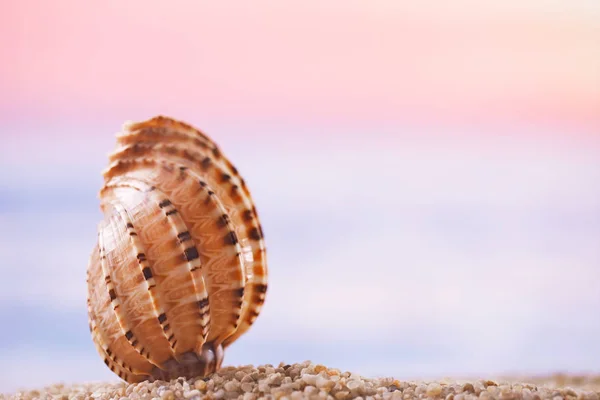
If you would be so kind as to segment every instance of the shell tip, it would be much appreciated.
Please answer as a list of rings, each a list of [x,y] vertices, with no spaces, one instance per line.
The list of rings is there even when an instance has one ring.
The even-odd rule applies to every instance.
[[[116,137],[121,136],[129,132],[131,132],[133,126],[136,125],[135,121],[131,120],[126,120],[122,125],[121,132],[118,132]]]

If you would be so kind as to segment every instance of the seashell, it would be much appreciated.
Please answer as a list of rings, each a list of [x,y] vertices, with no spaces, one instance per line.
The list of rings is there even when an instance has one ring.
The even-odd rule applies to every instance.
[[[103,172],[104,184],[100,192],[100,206],[105,218],[98,224],[98,240],[91,254],[87,270],[89,326],[95,347],[107,366],[122,379],[131,383],[155,379],[167,380],[179,377],[205,376],[219,369],[223,360],[224,350],[249,329],[260,313],[267,289],[266,255],[261,225],[248,188],[236,169],[208,136],[191,126],[167,117],[159,116],[143,122],[125,124],[121,133],[117,135],[117,147],[109,157],[111,165]]]

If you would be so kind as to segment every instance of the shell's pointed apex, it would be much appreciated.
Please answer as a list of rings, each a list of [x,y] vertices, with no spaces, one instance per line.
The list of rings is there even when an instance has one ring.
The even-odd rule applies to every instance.
[[[141,124],[142,122],[129,119],[125,121],[122,125],[121,130],[117,135],[117,137],[125,135],[129,133],[133,130],[135,126]]]
[[[121,129],[121,131],[117,132],[117,135],[122,135],[124,131],[125,132],[129,131],[130,127],[134,125],[135,123],[135,121],[131,120],[127,120],[122,124]]]
[[[158,114],[148,118],[140,120],[126,120],[122,125],[122,131],[119,136],[123,136],[132,133],[139,129],[144,127],[157,126],[162,126],[175,124],[179,123],[179,121],[171,117],[162,114]]]
[[[158,114],[144,122],[146,123],[162,125],[181,124],[182,124],[181,121],[163,114]]]

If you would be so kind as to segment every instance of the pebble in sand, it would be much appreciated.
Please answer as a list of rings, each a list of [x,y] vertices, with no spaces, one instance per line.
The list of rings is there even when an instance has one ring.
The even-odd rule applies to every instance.
[[[204,379],[186,379],[180,378],[170,381],[142,382],[137,384],[115,383],[80,384],[67,386],[59,384],[42,389],[5,395],[0,395],[0,399],[54,399],[59,400],[76,399],[109,400],[161,400],[240,399],[244,400],[275,399],[283,400],[312,399],[334,400],[349,399],[373,400],[378,399],[434,399],[457,400],[486,399],[515,399],[532,400],[551,399],[555,400],[564,399],[600,400],[600,387],[580,388],[541,386],[523,383],[505,383],[488,380],[472,380],[467,382],[449,381],[402,381],[392,378],[367,378],[348,372],[344,372],[306,361],[298,364],[287,365],[282,363],[278,365],[227,367]]]

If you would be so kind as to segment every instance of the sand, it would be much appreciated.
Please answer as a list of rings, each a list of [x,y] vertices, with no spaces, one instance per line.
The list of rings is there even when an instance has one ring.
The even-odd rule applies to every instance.
[[[64,386],[59,384],[41,389],[4,395],[0,395],[1,399],[95,399],[145,400],[158,399],[164,400],[185,399],[191,400],[210,399],[242,399],[246,400],[265,399],[329,399],[333,400],[348,399],[435,399],[458,400],[481,399],[588,399],[600,400],[600,377],[572,377],[560,375],[522,380],[518,383],[514,380],[479,380],[403,381],[393,378],[366,378],[356,374],[306,362],[290,365],[225,367],[217,373],[202,379],[178,379],[170,381],[143,382],[138,384],[114,383],[94,383]]]

